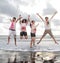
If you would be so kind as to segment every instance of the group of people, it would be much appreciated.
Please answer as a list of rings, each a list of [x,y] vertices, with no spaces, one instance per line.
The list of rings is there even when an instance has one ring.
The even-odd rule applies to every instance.
[[[36,29],[39,24],[39,22],[36,26],[35,23],[35,21],[30,19],[30,15],[28,15],[28,19],[23,19],[21,15],[20,14],[18,19],[15,18],[17,17],[13,17],[11,21],[11,26],[10,24],[9,30],[8,43],[9,45],[10,40],[10,36],[13,35],[14,37],[15,44],[17,47],[16,40],[16,25],[17,21],[19,21],[21,29],[20,30],[20,39],[24,39],[23,38],[24,35],[25,39],[28,39],[26,27],[27,27],[27,25],[28,23],[31,29],[31,35],[30,33],[31,37],[30,48],[32,48],[32,46],[35,46],[36,33]],[[47,33],[51,36],[56,44],[58,44],[55,39],[51,31],[50,22],[55,15],[56,15],[57,11],[55,12],[54,13],[50,19],[50,21],[48,17],[44,17],[46,18],[44,19],[38,14],[40,13],[35,14],[40,17],[44,23],[45,27],[45,30],[42,36],[37,44],[39,44],[44,37]]]

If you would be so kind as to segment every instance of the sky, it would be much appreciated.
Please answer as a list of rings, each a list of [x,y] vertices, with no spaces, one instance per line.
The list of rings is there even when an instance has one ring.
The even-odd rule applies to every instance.
[[[9,23],[11,22],[8,20],[14,16],[17,17],[21,14],[23,18],[27,18],[28,15],[31,15],[31,19],[35,20],[35,21],[38,21],[40,23],[40,26],[41,28],[40,29],[38,28],[39,30],[44,30],[42,28],[44,28],[43,23],[40,18],[36,15],[36,13],[39,13],[44,18],[45,16],[48,16],[50,18],[56,10],[58,12],[55,17],[53,18],[53,20],[51,21],[52,24],[51,25],[52,25],[52,30],[57,32],[55,32],[57,34],[60,31],[60,7],[59,7],[60,6],[60,3],[59,0],[0,0],[0,26],[1,28],[0,28],[0,32],[1,34],[5,34],[6,33],[9,27]],[[19,30],[19,25],[17,24],[17,28]],[[1,31],[1,30],[3,30]],[[39,21],[40,21],[40,22]],[[3,31],[3,32],[2,32]],[[17,32],[18,32],[18,31]]]

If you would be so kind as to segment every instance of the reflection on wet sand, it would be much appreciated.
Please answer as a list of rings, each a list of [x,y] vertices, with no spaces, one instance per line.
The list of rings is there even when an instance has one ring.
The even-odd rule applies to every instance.
[[[55,54],[50,52],[50,53],[48,52],[44,52],[40,53],[42,52],[37,52],[37,55],[36,53],[38,61],[42,61],[42,63],[54,63],[56,58],[56,55]]]
[[[36,52],[30,52],[30,63],[35,63],[35,56]]]
[[[19,62],[18,60],[17,62],[17,56],[16,54],[13,61],[11,61],[11,58],[8,58],[8,63],[35,63],[35,53],[37,52],[24,52],[24,53],[25,54],[23,55],[22,55],[21,54],[24,54],[23,53],[20,53],[20,55],[21,55],[20,57],[21,58]],[[27,53],[30,55],[26,55],[25,53]],[[21,57],[21,56],[24,56],[22,57]],[[28,60],[27,58],[28,56]]]
[[[12,52],[6,51],[0,51],[0,63],[60,63],[60,52],[14,52],[10,51]]]

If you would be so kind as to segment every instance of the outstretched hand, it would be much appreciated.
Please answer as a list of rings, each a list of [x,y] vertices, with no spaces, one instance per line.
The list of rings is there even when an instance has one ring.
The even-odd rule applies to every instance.
[[[11,21],[13,19],[8,19]]]
[[[28,15],[28,18],[30,18],[30,15]]]
[[[30,15],[28,15],[28,20],[30,23]]]
[[[35,13],[38,15],[39,15],[39,13]]]
[[[54,14],[58,13],[57,12],[56,10]]]
[[[20,14],[18,19],[20,20],[22,17]]]
[[[50,22],[52,18],[56,15],[57,11],[56,10],[50,19]]]

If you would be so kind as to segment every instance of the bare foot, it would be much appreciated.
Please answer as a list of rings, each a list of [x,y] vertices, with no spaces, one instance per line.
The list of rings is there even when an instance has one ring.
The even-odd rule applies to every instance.
[[[36,45],[33,46],[36,47]]]
[[[32,46],[29,47],[32,48]]]
[[[41,42],[36,43],[39,44]]]
[[[55,44],[60,44],[56,42],[55,42]]]
[[[6,44],[9,45],[9,43]]]
[[[16,43],[15,46],[17,46]]]

